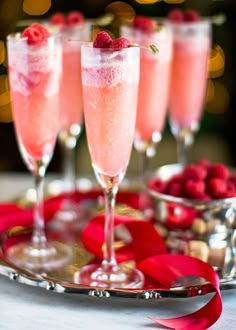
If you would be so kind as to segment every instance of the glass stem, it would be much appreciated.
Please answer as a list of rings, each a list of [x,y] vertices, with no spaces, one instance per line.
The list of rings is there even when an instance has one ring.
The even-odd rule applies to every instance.
[[[105,192],[105,208],[106,212],[105,223],[105,241],[104,260],[102,266],[106,268],[107,269],[111,268],[117,265],[115,257],[114,248],[114,214],[115,200],[116,194],[112,188],[110,190],[106,191]]]
[[[105,218],[104,237],[105,235],[104,244],[104,255],[102,265],[102,270],[109,273],[117,270],[117,263],[115,258],[114,245],[114,211],[115,205],[116,195],[118,191],[119,184],[123,178],[124,173],[121,174],[114,177],[110,177],[103,174],[95,170],[95,173],[98,181],[102,187],[104,192],[105,202]]]
[[[144,150],[139,152],[140,164],[140,175],[141,181],[143,184],[143,179],[144,179],[147,173],[148,168],[149,164],[149,160],[147,156],[146,150]]]
[[[36,170],[34,174],[35,181],[36,199],[34,210],[34,228],[32,238],[33,246],[34,244],[36,248],[44,248],[47,240],[46,238],[45,231],[45,224],[43,210],[43,198],[45,171],[46,171],[45,167],[41,164],[36,164],[38,165]]]
[[[188,160],[188,147],[185,142],[185,139],[181,138],[177,138],[177,154],[178,160],[177,158],[178,163],[185,165],[187,164]]]
[[[64,182],[64,186],[65,192],[69,193],[75,190],[76,184],[76,180],[75,167],[74,169],[75,163],[75,150],[74,148],[70,148],[67,146],[63,146],[63,166]]]

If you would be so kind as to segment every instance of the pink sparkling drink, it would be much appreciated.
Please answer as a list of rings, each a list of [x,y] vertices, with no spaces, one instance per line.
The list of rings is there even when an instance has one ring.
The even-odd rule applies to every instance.
[[[128,164],[132,147],[134,137],[137,106],[137,101],[139,77],[139,49],[129,48],[116,51],[109,49],[99,49],[81,46],[83,50],[82,57],[82,76],[85,124],[88,144],[94,170],[110,177],[114,177],[125,172]]]
[[[83,119],[82,85],[81,84],[81,45],[85,42],[91,40],[91,24],[85,22],[78,26],[78,25],[66,27],[61,31],[63,46],[63,65],[60,92],[60,127],[61,133],[76,135],[79,134]]]
[[[141,49],[140,54],[140,79],[138,101],[138,107],[136,125],[136,134],[135,145],[137,149],[140,149],[142,141],[150,141],[155,140],[155,134],[160,135],[163,129],[165,122],[168,104],[169,94],[170,73],[172,54],[172,34],[169,28],[162,24],[153,32],[144,32],[139,29],[127,26],[123,26],[121,29],[121,34],[135,44],[144,45],[148,46],[148,45],[152,44],[156,45],[159,51],[157,55],[153,54],[147,49]]]
[[[172,125],[174,131],[183,128],[193,130],[197,129],[202,114],[207,84],[208,61],[211,43],[211,29],[210,22],[202,20],[198,22],[184,23],[170,23],[174,37],[173,59],[170,98],[170,118]]]
[[[8,60],[11,95],[13,110],[14,122],[20,148],[26,162],[30,164],[30,159],[39,160],[46,156],[50,158],[53,152],[59,128],[59,106],[58,102],[59,88],[59,84],[61,72],[61,45],[58,43],[57,47],[53,46],[52,51],[48,52],[48,42],[50,45],[50,37],[45,47],[45,51],[43,46],[31,45],[27,45],[27,40],[14,37],[8,39],[8,45],[9,53]]]
[[[72,125],[75,124],[81,125],[83,117],[82,92],[81,79],[81,54],[80,49],[81,43],[78,41],[69,40],[65,40],[63,44],[63,71],[60,90],[60,129],[63,131],[70,131]]]

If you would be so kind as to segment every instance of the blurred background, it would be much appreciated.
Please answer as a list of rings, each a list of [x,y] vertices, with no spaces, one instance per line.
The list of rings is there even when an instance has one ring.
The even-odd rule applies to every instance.
[[[194,161],[200,158],[207,158],[212,161],[222,162],[230,166],[236,166],[236,79],[234,66],[236,57],[235,46],[236,4],[235,0],[140,0],[120,1],[98,0],[39,0],[35,1],[29,0],[0,0],[0,142],[1,146],[0,155],[0,172],[13,171],[17,172],[27,171],[17,148],[12,121],[11,106],[8,79],[6,44],[6,35],[22,28],[22,21],[46,19],[56,12],[68,13],[73,10],[81,11],[87,19],[95,19],[104,15],[106,19],[95,24],[93,28],[93,36],[101,29],[109,31],[114,37],[118,37],[120,25],[126,21],[131,21],[135,15],[143,15],[153,17],[166,17],[169,11],[175,8],[190,9],[197,10],[201,16],[219,17],[213,27],[213,40],[211,54],[209,62],[209,72],[208,87],[200,129],[195,139],[195,143],[191,152],[191,160]],[[176,162],[176,144],[170,132],[167,119],[162,141],[158,146],[156,156],[150,161],[153,168],[164,164]],[[85,131],[79,139],[77,150],[77,170],[79,176],[92,172],[87,148]],[[58,172],[61,168],[61,158],[60,147],[56,145],[55,152],[47,172]],[[138,173],[137,162],[137,153],[133,150],[128,172],[134,174]]]

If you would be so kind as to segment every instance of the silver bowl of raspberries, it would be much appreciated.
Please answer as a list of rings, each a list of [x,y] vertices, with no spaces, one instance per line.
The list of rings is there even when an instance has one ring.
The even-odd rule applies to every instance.
[[[215,163],[202,159],[194,163],[186,165],[176,164],[170,164],[159,167],[155,172],[150,175],[147,184],[147,190],[153,202],[156,217],[155,226],[165,240],[170,253],[180,253],[193,256],[205,261],[212,265],[218,272],[221,277],[230,277],[235,276],[236,234],[236,170],[227,167],[221,163]]]

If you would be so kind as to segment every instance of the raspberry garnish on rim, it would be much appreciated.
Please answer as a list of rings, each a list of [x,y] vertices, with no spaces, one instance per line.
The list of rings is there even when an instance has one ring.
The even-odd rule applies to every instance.
[[[93,47],[96,48],[109,48],[113,41],[109,34],[105,31],[99,31],[93,43]]]
[[[144,48],[149,50],[153,53],[156,54],[159,52],[158,48],[154,45],[149,45],[147,46],[135,44],[130,44],[129,40],[123,37],[118,38],[113,40],[109,34],[105,31],[100,31],[93,42],[93,47],[96,48],[111,48],[115,50],[116,51],[120,50],[124,48],[135,47]]]
[[[168,19],[174,23],[185,23],[187,22],[192,23],[197,22],[200,20],[200,16],[197,11],[189,9],[185,11],[184,11],[180,9],[174,9],[170,11],[168,15]]]
[[[155,31],[157,27],[158,26],[156,21],[153,19],[149,17],[143,16],[136,16],[133,21],[132,23],[132,27],[135,28],[139,29],[144,32],[150,33]]]
[[[27,38],[27,43],[30,45],[36,44],[45,40],[49,38],[50,36],[50,34],[47,29],[38,23],[33,23],[23,31],[21,36]]]

